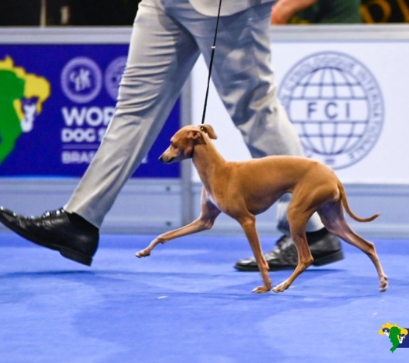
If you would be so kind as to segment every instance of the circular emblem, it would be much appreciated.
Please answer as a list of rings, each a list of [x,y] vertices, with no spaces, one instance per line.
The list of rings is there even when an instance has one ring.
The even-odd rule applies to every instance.
[[[105,73],[105,87],[107,92],[112,99],[116,101],[118,96],[118,91],[120,82],[126,66],[127,58],[126,56],[122,56],[113,60],[109,65]]]
[[[95,99],[101,91],[102,85],[102,74],[100,69],[94,61],[85,57],[77,57],[68,62],[63,69],[61,76],[61,86],[63,91],[67,98],[76,103],[86,103]]]
[[[369,70],[359,61],[348,55],[335,52],[321,52],[310,55],[298,62],[286,75],[279,89],[279,97],[298,133],[307,156],[320,160],[335,169],[345,168],[356,163],[367,155],[377,142],[382,129],[384,118],[384,106],[381,91],[376,80]]]

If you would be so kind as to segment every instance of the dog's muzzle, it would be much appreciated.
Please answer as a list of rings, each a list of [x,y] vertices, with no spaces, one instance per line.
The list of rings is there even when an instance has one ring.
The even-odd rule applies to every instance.
[[[172,162],[175,158],[173,157],[169,159],[166,159],[163,154],[159,157],[159,160],[160,162],[168,164]]]

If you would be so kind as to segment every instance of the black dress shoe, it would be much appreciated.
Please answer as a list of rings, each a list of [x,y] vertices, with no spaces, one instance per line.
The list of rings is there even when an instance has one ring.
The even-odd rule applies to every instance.
[[[314,259],[313,266],[321,266],[341,260],[344,258],[340,242],[337,236],[329,233],[325,228],[319,231],[311,233],[307,233],[307,241]],[[298,254],[294,243],[291,237],[284,235],[277,241],[275,248],[271,251],[264,255],[269,265],[270,271],[284,270],[289,269],[294,269],[298,262]],[[239,261],[236,263],[235,268],[241,271],[259,271],[255,258],[248,258]]]
[[[58,250],[62,256],[80,263],[90,266],[92,262],[92,258],[98,248],[99,236],[99,230],[94,226],[81,217],[75,214],[70,214],[61,209],[55,211],[47,212],[40,217],[29,217],[20,216],[0,206],[0,222],[10,229],[26,239],[37,244],[54,250]]]

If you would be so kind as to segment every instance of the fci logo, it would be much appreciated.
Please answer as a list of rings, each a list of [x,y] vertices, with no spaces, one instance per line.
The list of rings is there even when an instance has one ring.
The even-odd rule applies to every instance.
[[[320,160],[335,169],[341,169],[356,163],[367,155],[375,145],[381,133],[384,119],[384,107],[382,95],[376,79],[362,63],[348,55],[334,52],[319,52],[311,55],[303,59],[293,66],[284,78],[279,91],[279,97],[287,111],[290,119],[296,128],[307,156]]]

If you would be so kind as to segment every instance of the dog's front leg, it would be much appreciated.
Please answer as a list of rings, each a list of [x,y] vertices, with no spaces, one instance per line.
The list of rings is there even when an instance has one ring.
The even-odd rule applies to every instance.
[[[151,242],[148,247],[136,253],[136,257],[145,257],[149,256],[152,250],[159,244],[164,244],[169,241],[176,238],[195,233],[199,232],[203,230],[208,229],[207,224],[203,222],[202,218],[198,218],[198,219],[187,225],[182,227],[165,233],[160,235]]]
[[[248,217],[242,218],[238,220],[242,227],[244,231],[252,249],[255,258],[265,286],[260,286],[255,288],[252,292],[259,293],[265,293],[270,291],[272,287],[271,281],[268,272],[269,268],[268,264],[263,255],[261,247],[255,224],[255,216],[249,215]]]
[[[165,233],[159,236],[154,240],[150,243],[148,247],[136,253],[136,257],[144,257],[149,256],[152,250],[159,244],[163,244],[173,239],[195,233],[212,228],[214,222],[217,217],[221,212],[216,206],[209,201],[204,201],[206,202],[202,202],[202,209],[200,217],[191,223],[187,225],[182,227]]]

